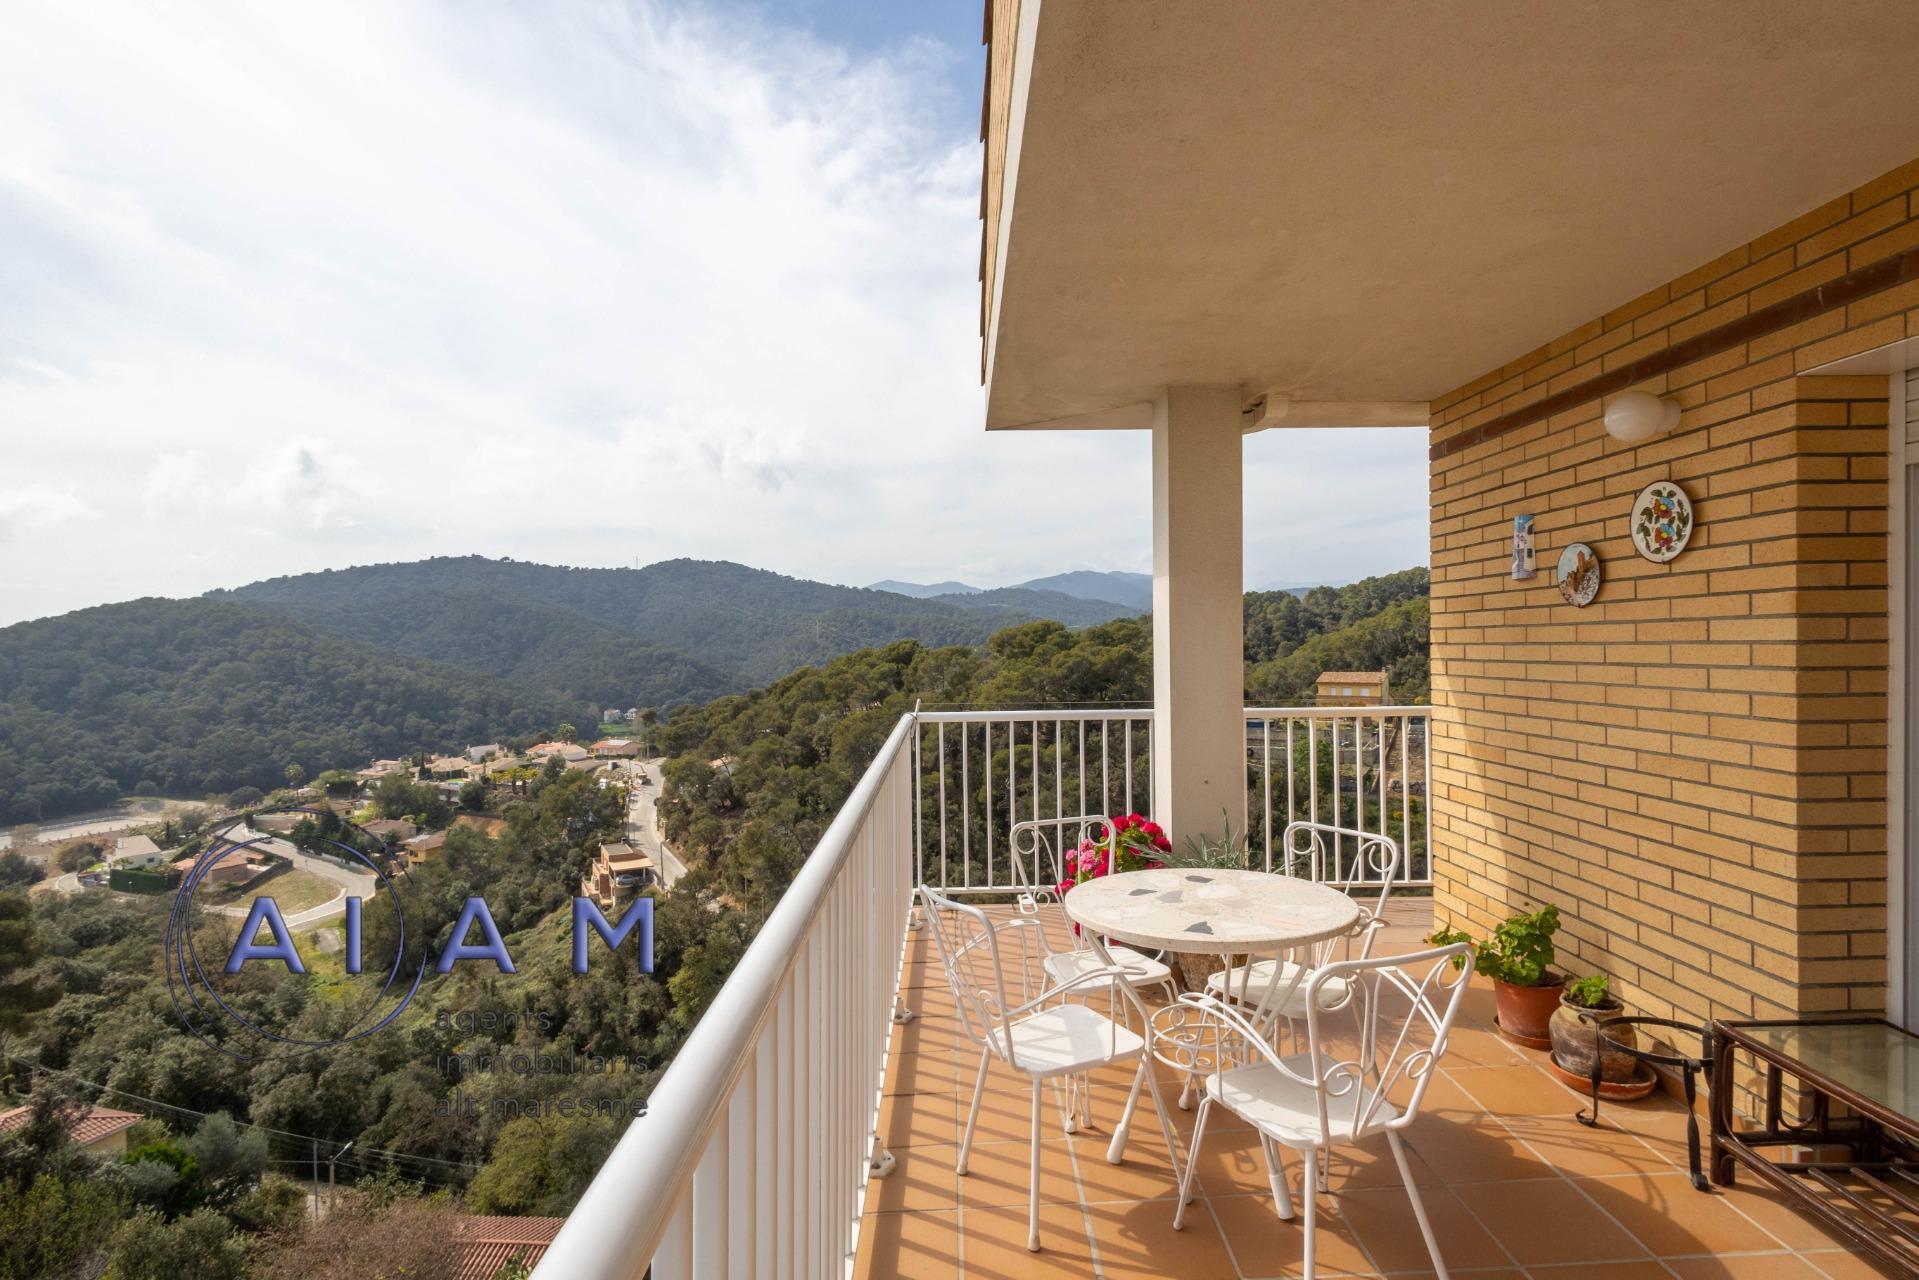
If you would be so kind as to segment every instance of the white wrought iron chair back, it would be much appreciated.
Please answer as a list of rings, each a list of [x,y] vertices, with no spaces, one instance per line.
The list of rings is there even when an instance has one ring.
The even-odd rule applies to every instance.
[[[1400,956],[1334,962],[1315,971],[1307,981],[1305,1007],[1307,1054],[1284,1059],[1241,1007],[1206,993],[1189,994],[1153,1015],[1152,1051],[1161,1062],[1199,1078],[1265,1063],[1285,1079],[1317,1093],[1319,1146],[1381,1130],[1402,1128],[1416,1117],[1473,974],[1471,947],[1461,943]],[[1337,979],[1346,987],[1345,997],[1324,1009],[1320,989]],[[1324,1019],[1323,1015],[1351,1006],[1357,1018]],[[1390,1101],[1393,1115],[1382,1120],[1383,1106]]]
[[[1110,822],[1104,817],[1083,815],[1027,820],[1016,823],[1009,833],[1013,882],[1020,887],[1015,904],[1021,914],[1039,917],[1055,944],[1055,949],[1087,950],[1091,946],[1081,933],[1072,929],[1061,909],[1063,902],[1058,886],[1068,878],[1065,865],[1067,848],[1079,849],[1088,841],[1103,843],[1110,834]]]
[[[1369,906],[1362,901],[1360,921],[1350,933],[1326,940],[1317,947],[1312,963],[1315,968],[1336,960],[1362,959],[1370,955],[1374,935],[1384,924],[1384,912],[1402,865],[1402,852],[1397,841],[1386,834],[1299,819],[1288,824],[1282,836],[1285,865],[1281,872],[1317,882],[1332,880],[1377,888],[1377,894]],[[1267,871],[1273,871],[1272,851],[1268,850]]]
[[[1053,891],[1065,878],[1065,854],[1068,847],[1077,848],[1089,840],[1097,844],[1105,841],[1111,832],[1110,820],[1100,815],[1075,815],[1024,820],[1014,825],[1009,833],[1015,882],[1026,889]]]
[[[1019,913],[996,918],[979,906],[949,898],[926,884],[919,888],[936,951],[954,994],[962,1030],[976,1044],[1013,1066],[1016,1055],[1014,1039],[1019,1019],[1078,989],[1096,987],[1126,998],[1143,1021],[1147,1013],[1123,982],[1111,982],[1118,970],[1107,967],[1096,968],[1068,982],[1047,986],[1043,964],[1048,949],[1046,931],[1039,918]],[[1112,1052],[1117,1052],[1117,1035],[1113,1036]]]

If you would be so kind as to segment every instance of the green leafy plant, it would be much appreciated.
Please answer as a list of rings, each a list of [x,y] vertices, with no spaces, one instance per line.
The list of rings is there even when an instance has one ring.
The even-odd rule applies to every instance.
[[[1443,927],[1430,936],[1429,941],[1438,945],[1466,943],[1474,948],[1475,970],[1495,980],[1516,986],[1529,987],[1547,985],[1547,974],[1555,958],[1552,936],[1560,928],[1559,909],[1554,905],[1549,905],[1534,913],[1514,915],[1496,927],[1490,939],[1482,944],[1463,931]]]
[[[1179,853],[1162,855],[1164,865],[1183,868],[1228,869],[1245,869],[1248,865],[1249,847],[1245,834],[1235,832],[1229,816],[1222,808],[1222,835],[1215,839],[1202,835],[1188,835]]]
[[[1565,989],[1565,998],[1568,1002],[1581,1008],[1594,1009],[1605,1007],[1611,1002],[1608,978],[1602,974],[1594,974],[1579,978],[1568,983]]]

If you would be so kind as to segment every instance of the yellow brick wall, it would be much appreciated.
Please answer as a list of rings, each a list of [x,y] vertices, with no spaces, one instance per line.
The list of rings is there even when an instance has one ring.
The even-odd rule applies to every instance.
[[[1886,958],[1885,868],[1887,380],[1806,376],[1810,368],[1919,333],[1919,283],[1902,284],[1636,385],[1680,401],[1684,415],[1674,432],[1632,447],[1607,437],[1598,398],[1463,448],[1444,443],[1597,375],[1919,244],[1919,160],[1606,315],[1434,402],[1432,500],[1433,814],[1438,918],[1483,933],[1511,910],[1551,901],[1562,906],[1561,964],[1575,972],[1605,971],[1636,1011],[1699,1018],[1883,1008]],[[1638,557],[1627,530],[1635,494],[1657,478],[1677,479],[1694,501],[1697,525],[1687,552],[1665,566]],[[1589,608],[1564,604],[1552,580],[1561,548],[1587,541],[1602,557],[1605,583]],[[1534,513],[1539,578],[1510,581],[1510,521]]]

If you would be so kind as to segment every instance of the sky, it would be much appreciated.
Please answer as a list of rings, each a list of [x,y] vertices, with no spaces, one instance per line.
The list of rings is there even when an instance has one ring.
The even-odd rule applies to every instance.
[[[979,0],[483,3],[25,3],[0,19],[0,624],[146,595],[178,596],[322,567],[472,553],[574,565],[633,565],[681,556],[731,560],[826,582],[960,579],[987,587],[1076,568],[1151,570],[1150,461],[1145,433],[984,433],[977,332]],[[1267,432],[1247,440],[1246,576],[1250,587],[1345,581],[1426,561],[1426,474],[1423,432]]]

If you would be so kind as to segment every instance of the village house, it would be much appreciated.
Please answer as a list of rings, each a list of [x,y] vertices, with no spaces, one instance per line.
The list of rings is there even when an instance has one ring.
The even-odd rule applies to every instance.
[[[119,836],[108,860],[113,868],[157,867],[165,861],[165,855],[151,839],[144,835]]]
[[[1355,707],[1388,705],[1388,672],[1383,670],[1369,672],[1347,671],[1325,671],[1317,678],[1315,686],[1315,703],[1322,707]]]
[[[417,865],[424,862],[434,853],[444,846],[448,833],[443,830],[416,835],[403,841],[402,847],[410,864]]]
[[[604,911],[659,880],[657,868],[651,858],[624,842],[602,843],[582,887],[584,894],[593,898]]]
[[[472,762],[464,756],[441,756],[430,759],[425,766],[427,774],[434,779],[461,778],[465,777]]]
[[[109,1158],[123,1156],[127,1149],[127,1131],[143,1118],[140,1114],[96,1106],[92,1106],[69,1122],[68,1135],[72,1142],[91,1155]],[[24,1129],[30,1117],[31,1107],[23,1105],[0,1113],[0,1138],[5,1138]]]
[[[592,752],[594,756],[602,759],[617,758],[634,758],[640,755],[640,747],[638,743],[626,738],[604,738],[592,744]]]
[[[502,754],[502,747],[497,743],[487,743],[469,746],[466,750],[465,755],[470,763],[479,764]]]

